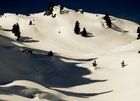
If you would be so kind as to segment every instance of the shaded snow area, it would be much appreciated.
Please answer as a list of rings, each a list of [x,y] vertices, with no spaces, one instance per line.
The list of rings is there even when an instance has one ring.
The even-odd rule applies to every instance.
[[[70,9],[64,8],[62,13],[59,12],[60,10],[59,6],[55,6],[53,11],[53,15],[44,15],[45,12],[38,13],[28,16],[17,14],[19,15],[8,13],[4,14],[0,19],[0,88],[0,101],[139,101],[140,99],[139,95],[140,89],[140,61],[140,54],[137,52],[140,51],[140,41],[136,39],[138,34],[137,29],[139,25],[133,22],[126,20],[110,16],[112,23],[112,28],[108,28],[103,18],[105,14],[93,14],[85,12],[83,14]],[[76,21],[79,21],[81,32],[84,27],[89,35],[88,37],[84,37],[78,33],[78,35],[74,33],[74,29]],[[21,36],[20,41],[16,41],[16,37],[12,33],[12,26],[17,23],[18,23],[20,27]],[[51,51],[53,52],[53,56],[48,55]],[[33,21],[31,25],[29,25],[29,21]]]

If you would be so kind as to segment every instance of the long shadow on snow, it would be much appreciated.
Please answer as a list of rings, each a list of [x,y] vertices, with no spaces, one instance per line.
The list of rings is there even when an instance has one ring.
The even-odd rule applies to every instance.
[[[91,61],[96,59],[98,58],[94,58],[84,59],[78,59],[70,58],[62,56],[59,56],[59,57],[67,60],[80,61],[87,61],[85,62]]]
[[[55,89],[51,89],[57,91],[66,95],[71,96],[83,98],[86,98],[91,96],[94,97],[92,96],[97,96],[103,94],[109,93],[113,92],[113,90],[105,91],[106,92],[94,93],[78,93],[72,92],[61,90]]]
[[[20,39],[20,42],[29,43],[35,42],[39,42],[39,40],[34,40],[33,38],[29,37],[23,37],[23,35]]]
[[[0,30],[5,31],[11,31],[9,32],[13,31],[10,29],[2,29],[4,28],[0,29]]]
[[[24,97],[31,98],[35,97],[36,94],[45,94],[46,96],[45,98],[47,99],[48,98],[52,96],[52,97],[56,97],[57,99],[61,99],[57,97],[59,96],[55,96],[57,95],[50,93],[52,92],[46,92],[38,90],[40,89],[34,88],[29,88],[22,86],[12,86],[10,87],[0,87],[0,94],[10,95],[12,94],[19,95]],[[56,89],[52,89],[50,90],[54,90],[63,94],[70,96],[78,97],[83,98],[87,98],[91,96],[94,97],[92,96],[97,96],[103,94],[110,93],[114,90],[104,91],[106,92],[94,93],[78,93],[66,91]]]
[[[60,98],[58,98],[60,97],[50,92],[48,92],[40,91],[39,89],[35,88],[29,88],[22,86],[11,86],[9,87],[0,87],[0,94],[9,95],[13,95],[13,94],[28,98],[34,98],[36,94],[42,95],[43,99],[46,99],[51,100],[55,98],[56,99],[60,101],[66,101]],[[4,101],[5,100],[1,100],[0,98],[0,101]]]
[[[33,55],[26,54],[21,51],[24,48],[15,45],[11,42],[15,40],[13,40],[4,36],[1,36],[0,34],[0,39],[2,38],[6,40],[6,41],[10,43],[10,46],[0,46],[0,51],[1,49],[0,55],[0,59],[4,65],[0,67],[1,71],[0,69],[0,83],[4,83],[9,82],[16,80],[27,80],[36,82],[45,86],[54,87],[61,87],[65,88],[66,87],[70,87],[82,85],[91,83],[95,83],[104,82],[108,80],[92,80],[88,78],[82,77],[91,73],[88,69],[81,67],[75,66],[78,64],[74,63],[67,63],[61,60],[60,56],[48,57],[47,54],[49,52],[35,49],[32,49],[33,53]],[[6,47],[13,47],[11,48],[4,48]],[[3,58],[3,57],[7,57],[8,58]],[[5,54],[3,53],[1,52],[5,52]]]

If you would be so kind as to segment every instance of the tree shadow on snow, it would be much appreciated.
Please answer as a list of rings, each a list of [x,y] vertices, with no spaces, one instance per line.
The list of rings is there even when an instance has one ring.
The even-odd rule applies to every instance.
[[[7,101],[9,100],[4,100],[0,99],[0,101]]]
[[[112,25],[111,29],[121,32],[125,34],[129,32],[129,31],[124,30],[119,27],[116,25],[112,23]]]
[[[78,59],[70,58],[62,56],[58,56],[64,59],[77,61],[87,61],[85,62],[91,61],[95,59],[98,59],[96,58],[83,59]]]
[[[88,35],[85,37],[94,37],[93,33],[87,32]]]
[[[20,40],[20,42],[30,43],[33,42],[39,42],[39,40],[35,40],[30,37],[21,37]]]
[[[11,44],[8,45],[12,46],[12,48],[5,48],[0,46],[0,50],[4,52],[0,52],[0,60],[3,61],[4,66],[1,66],[0,77],[0,83],[8,83],[15,80],[27,80],[36,82],[47,87],[47,86],[52,87],[63,87],[61,88],[72,87],[86,84],[95,83],[99,83],[108,81],[106,79],[98,80],[92,80],[83,76],[88,75],[91,73],[88,69],[82,67],[78,67],[77,64],[78,63],[68,63],[61,60],[63,58],[55,54],[55,56],[50,57],[46,54],[49,52],[45,51],[36,49],[32,49],[34,55],[24,54],[23,50],[24,48],[17,46],[11,42],[15,40],[13,40],[4,36],[1,36],[0,34],[0,40],[2,37],[4,41],[5,40]],[[13,46],[15,47],[13,51],[13,47]],[[3,58],[3,57],[7,57],[8,58]],[[9,46],[4,46],[7,47]]]
[[[87,36],[82,36],[86,38],[94,37],[93,33],[87,32]],[[84,32],[82,31],[79,33],[82,34]]]
[[[7,29],[1,28],[0,30],[5,31],[11,31],[9,32],[13,31],[11,29]]]
[[[83,98],[87,98],[93,96],[91,97],[96,96],[103,94],[109,93],[113,92],[113,90],[105,91],[106,92],[94,93],[79,93],[67,91],[55,89],[51,89],[57,91],[66,95],[71,96]]]
[[[50,100],[55,98],[59,100],[60,101],[65,101],[58,96],[50,92],[48,92],[40,91],[39,89],[35,88],[29,88],[22,86],[11,86],[9,87],[0,87],[0,94],[7,95],[13,95],[13,94],[28,98],[30,98],[31,99],[36,97],[36,94],[43,95],[43,97],[42,95],[43,99],[47,99]],[[0,98],[0,101],[7,101],[5,100],[1,100]]]
[[[51,65],[50,69],[51,68],[52,69],[46,70],[45,75],[46,73],[45,77],[45,81],[46,79],[49,86],[50,85],[52,87],[60,87],[64,88],[67,87],[71,87],[81,85],[92,83],[104,82],[108,80],[91,80],[88,78],[83,77],[83,76],[88,75],[91,73],[88,69],[81,67],[77,67],[76,65],[78,64],[74,63],[68,63],[64,62],[59,58],[54,58],[57,60],[53,60],[56,62],[49,62],[48,66],[50,63]]]
[[[35,88],[28,88],[24,86],[12,86],[8,87],[0,87],[0,94],[9,95],[13,95],[13,94],[28,98],[34,98],[36,94],[41,94],[39,95],[43,94],[43,96],[45,93],[46,97],[44,96],[45,97],[43,98],[49,99],[50,96],[58,98],[56,99],[61,99],[59,98],[58,97],[58,96],[50,92],[48,92],[40,91],[39,89]],[[113,92],[113,90],[106,91],[98,93],[80,93],[72,92],[61,90],[55,89],[51,89],[51,90],[59,92],[68,96],[78,97],[82,98],[86,98],[100,95]]]

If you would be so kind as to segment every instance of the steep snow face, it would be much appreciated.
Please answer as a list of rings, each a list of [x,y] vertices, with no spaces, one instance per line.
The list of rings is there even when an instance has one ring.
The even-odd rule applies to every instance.
[[[64,9],[62,14],[60,14],[60,6],[54,7],[53,15],[57,14],[56,17],[48,16],[44,16],[45,11],[37,14],[31,14],[30,16],[10,14],[8,13],[3,15],[0,19],[0,61],[0,83],[3,84],[13,82],[9,84],[0,87],[0,100],[21,101],[45,101],[49,100],[54,101],[66,101],[64,100],[73,101],[109,101],[110,99],[114,101],[135,101],[140,99],[138,93],[140,90],[139,86],[140,82],[138,79],[140,77],[139,72],[139,67],[140,65],[138,61],[140,57],[138,53],[140,46],[140,41],[136,39],[137,35],[136,30],[139,25],[133,22],[111,16],[112,28],[107,28],[105,21],[103,20],[104,14],[93,14],[85,12],[83,14],[79,12],[65,8]],[[87,31],[90,36],[88,37],[83,37],[74,33],[75,21],[79,21],[81,32],[85,26]],[[15,23],[19,23],[21,33],[21,37],[20,42],[15,41],[16,37],[11,32],[12,27]],[[48,52],[52,50],[54,52],[54,56],[52,57],[47,56]],[[92,64],[96,58],[97,66],[96,68]],[[121,61],[124,61],[125,68],[122,68]],[[24,81],[19,81],[11,82],[15,80],[26,80]],[[50,88],[45,88],[50,86],[54,90],[50,90]],[[29,25],[30,20],[34,24]],[[41,86],[39,84],[46,86],[46,87]],[[32,82],[34,82],[40,83],[38,84]],[[30,52],[31,49],[32,55]]]

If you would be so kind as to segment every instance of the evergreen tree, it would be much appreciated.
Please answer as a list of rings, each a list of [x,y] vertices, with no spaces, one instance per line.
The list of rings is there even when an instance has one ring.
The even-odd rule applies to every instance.
[[[79,23],[80,22],[76,21],[74,31],[76,34],[80,34],[80,28]]]
[[[17,41],[19,41],[20,37],[20,33],[21,35],[20,30],[18,22],[17,24],[14,24],[12,29],[12,33],[15,33],[13,34],[17,37]]]
[[[30,20],[29,25],[32,25],[32,21],[31,22]]]
[[[62,14],[62,10],[64,9],[64,6],[62,5],[60,5],[60,14]]]
[[[49,15],[53,14],[53,7],[50,7],[49,10],[44,13],[44,15],[50,16]]]
[[[96,67],[97,65],[96,60],[94,60],[93,66]]]
[[[137,32],[138,33],[140,33],[140,27],[138,27]]]
[[[140,27],[138,27],[137,32],[138,34],[137,39],[140,39]]]
[[[138,33],[137,40],[139,40],[140,38],[140,33]]]
[[[106,22],[108,27],[111,28],[112,27],[112,23],[108,13],[105,13],[104,19]]]
[[[16,24],[15,24],[11,27],[14,27],[12,29],[12,33],[15,33],[16,31]]]
[[[52,17],[55,18],[56,16],[56,14],[53,15],[52,13]]]
[[[55,5],[56,4],[52,1],[54,0],[48,0],[48,9],[53,8]]]
[[[18,15],[18,13],[16,12],[17,17]]]
[[[51,51],[49,51],[48,54],[49,57],[53,56],[53,52]]]
[[[53,9],[55,5],[53,1],[54,0],[48,0],[48,10],[44,13],[44,17],[46,14],[48,16],[52,14],[53,14]]]
[[[86,30],[84,26],[82,33],[80,34],[84,37],[87,37],[88,35]]]

